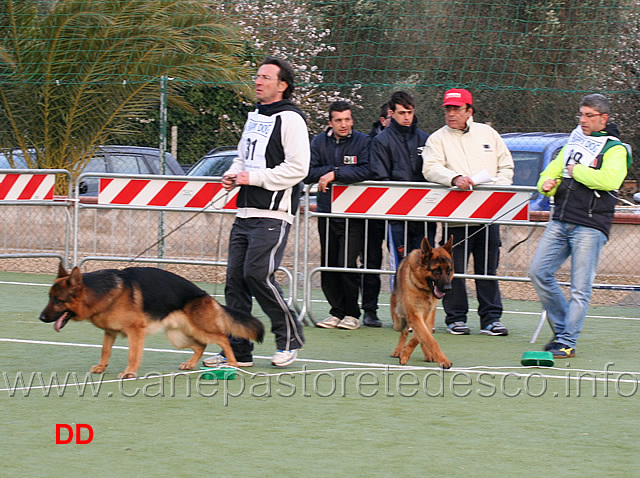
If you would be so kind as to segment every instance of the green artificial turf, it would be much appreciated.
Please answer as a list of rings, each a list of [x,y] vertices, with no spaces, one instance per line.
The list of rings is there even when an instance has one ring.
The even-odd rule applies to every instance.
[[[638,307],[591,307],[574,359],[557,362],[554,368],[524,368],[519,363],[524,351],[539,350],[551,335],[546,325],[537,344],[528,344],[539,318],[539,303],[506,300],[503,321],[511,333],[506,338],[479,335],[477,317],[470,313],[471,336],[455,336],[445,333],[442,310],[438,312],[435,337],[455,367],[445,373],[423,359],[418,348],[402,370],[389,355],[399,336],[391,327],[388,307],[379,311],[385,326],[379,329],[363,328],[353,331],[305,328],[307,343],[297,362],[283,370],[272,367],[269,359],[275,350],[271,333],[255,348],[256,366],[238,374],[233,381],[202,381],[197,373],[172,376],[186,356],[176,352],[163,334],[148,337],[138,381],[117,381],[116,376],[126,365],[126,338],[118,339],[108,371],[83,390],[73,381],[86,382],[88,369],[98,361],[103,332],[89,324],[71,322],[59,333],[37,319],[47,300],[47,286],[6,284],[10,281],[48,284],[54,277],[0,273],[0,390],[4,438],[2,442],[3,474],[29,476],[116,476],[125,473],[148,476],[464,476],[539,476],[557,472],[564,476],[632,476],[640,450],[637,433],[640,331],[637,320],[621,320],[608,317],[639,318]],[[95,432],[90,444],[55,444],[56,424],[89,424]],[[51,379],[66,380],[70,381],[65,390],[50,386]],[[16,388],[18,376],[33,384],[27,390]],[[608,382],[589,380],[603,377],[605,369],[611,371]],[[316,303],[313,310],[322,318],[323,304]],[[258,308],[255,314],[267,321]],[[219,350],[212,344],[206,352]]]

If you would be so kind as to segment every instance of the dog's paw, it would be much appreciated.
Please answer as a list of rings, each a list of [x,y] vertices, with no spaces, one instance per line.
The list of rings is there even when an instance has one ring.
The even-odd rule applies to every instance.
[[[408,361],[411,355],[403,353],[399,355],[399,361],[400,365],[405,365]]]
[[[426,362],[435,362],[438,360],[436,360],[429,354],[425,353],[424,356],[425,363]]]
[[[391,357],[398,358],[400,357],[401,353],[401,351],[397,349],[396,349],[391,353]]]
[[[136,378],[138,377],[136,373],[134,372],[125,372],[127,371],[120,373],[118,376],[119,379],[127,379]]]
[[[188,362],[184,362],[179,366],[179,370],[193,370],[194,368],[194,364],[190,363],[192,362],[186,361]]]
[[[108,365],[99,365],[101,364],[94,366],[90,369],[90,373],[102,373],[106,370],[107,366]]]
[[[439,366],[443,369],[450,369],[452,366],[452,362],[451,362],[448,360],[442,360],[440,361],[439,362]]]

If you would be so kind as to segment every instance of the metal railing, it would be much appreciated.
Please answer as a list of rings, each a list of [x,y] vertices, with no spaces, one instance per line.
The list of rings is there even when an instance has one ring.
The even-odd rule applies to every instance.
[[[15,199],[10,194],[0,200],[3,213],[0,217],[0,259],[55,258],[67,265],[81,265],[94,262],[200,265],[220,270],[216,281],[223,283],[227,257],[227,239],[236,214],[229,195],[221,192],[220,178],[204,178],[185,176],[156,176],[85,173],[76,180],[66,197],[54,197],[50,199]],[[321,213],[313,211],[308,186],[302,200],[301,212],[297,214],[278,278],[288,290],[288,301],[298,312],[301,319],[314,319],[313,304],[327,303],[317,295],[318,281],[315,276],[322,271],[337,271],[355,274],[377,274],[391,277],[396,271],[389,263],[386,245],[383,251],[385,258],[381,268],[370,268],[365,261],[356,268],[321,266],[319,241],[315,223],[320,218],[373,221],[438,222],[438,237],[447,237],[449,227],[496,224],[501,225],[502,255],[497,275],[456,273],[459,278],[496,280],[508,282],[529,282],[528,267],[546,222],[538,216],[514,219],[510,210],[524,206],[535,189],[523,187],[480,186],[468,197],[469,207],[454,208],[447,214],[435,208],[441,198],[461,192],[430,183],[391,183],[365,182],[341,187],[341,200],[350,195],[355,197],[348,208],[334,201],[337,213]],[[609,244],[604,250],[595,288],[636,291],[639,283],[634,251],[636,222],[632,224],[615,224]],[[157,196],[159,191],[174,191],[174,197],[185,196],[177,203],[169,201],[124,200],[143,197],[130,192],[114,202],[115,194],[111,194],[109,201],[84,198],[76,199],[80,184],[88,178],[101,181],[100,192],[105,193],[117,180],[139,189],[142,183],[150,185],[151,197]],[[480,199],[483,194],[516,195],[515,202],[489,214],[470,216],[468,209],[476,210],[488,201]],[[3,182],[3,174],[21,175],[52,174],[71,184],[69,172],[64,170],[0,170],[0,194],[8,189],[9,182]],[[218,191],[198,207],[185,207],[183,203],[205,188]],[[379,198],[376,202],[369,198],[370,207],[366,208],[360,200],[373,190]],[[394,204],[406,205],[410,196],[413,206],[409,212],[392,208]],[[625,234],[620,234],[617,228],[627,228]],[[384,284],[383,289],[388,292],[391,286]]]
[[[70,210],[74,201],[70,188],[72,183],[69,171],[61,169],[0,169],[0,207],[2,211],[0,218],[0,251],[0,259],[47,258],[58,258],[66,268],[69,258],[73,223]],[[65,189],[66,195],[57,197],[54,193],[56,187]],[[63,218],[59,219],[60,214]]]

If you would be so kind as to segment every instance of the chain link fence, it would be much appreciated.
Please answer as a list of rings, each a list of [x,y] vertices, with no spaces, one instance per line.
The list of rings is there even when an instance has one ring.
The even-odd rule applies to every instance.
[[[344,98],[355,105],[356,128],[366,131],[377,118],[379,108],[395,89],[405,89],[415,96],[420,127],[430,133],[444,124],[439,108],[443,92],[450,87],[466,87],[474,93],[477,121],[490,123],[500,132],[571,132],[578,102],[585,93],[600,92],[610,97],[623,141],[640,150],[640,54],[640,0],[559,1],[553,2],[414,0],[411,4],[400,0],[201,0],[195,3],[173,0],[135,0],[121,3],[96,0],[10,0],[0,3],[0,150],[29,153],[29,166],[67,168],[76,176],[100,144],[124,144],[157,147],[163,137],[183,164],[192,164],[216,146],[235,144],[253,101],[251,74],[265,55],[285,57],[298,73],[295,100],[307,113],[312,135],[324,129],[329,102]],[[629,172],[628,192],[636,192],[639,172],[637,159]],[[167,118],[159,111],[161,102],[167,104]]]
[[[86,271],[109,267],[126,267],[138,262],[165,267],[191,279],[212,284],[211,294],[223,297],[229,232],[235,216],[232,210],[215,209],[199,210],[171,210],[155,207],[126,207],[77,202],[72,200],[46,201],[0,201],[0,219],[2,227],[2,239],[0,246],[0,270],[54,274],[61,259],[71,265],[78,264]],[[622,285],[640,285],[635,254],[640,216],[640,208],[617,214],[609,242],[603,251],[595,283],[606,286],[607,290],[595,289],[592,303],[617,304],[636,303],[638,293],[614,289]],[[288,289],[290,300],[302,311],[305,300],[317,295],[319,287],[320,251],[317,229],[317,214],[303,207],[292,228],[278,280]],[[503,295],[509,299],[538,300],[527,279],[528,269],[548,216],[547,212],[532,213],[532,220],[518,223],[501,221],[502,250],[498,275]],[[385,239],[382,270],[371,270],[366,263],[362,264],[364,273],[382,273],[382,294],[389,293],[389,277],[395,272],[389,263]],[[569,281],[570,264],[566,263],[559,272],[559,279]],[[445,236],[448,225],[439,223],[437,237]],[[357,219],[384,218],[361,213]],[[473,281],[467,281],[471,295],[474,288]],[[469,273],[468,278],[479,277]]]

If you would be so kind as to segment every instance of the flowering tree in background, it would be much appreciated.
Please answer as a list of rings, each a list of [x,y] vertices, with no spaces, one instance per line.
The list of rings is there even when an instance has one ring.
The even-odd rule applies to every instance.
[[[248,69],[254,72],[266,55],[286,59],[294,69],[296,86],[293,100],[306,113],[310,129],[313,134],[321,132],[327,126],[327,111],[330,103],[337,100],[348,100],[356,108],[361,108],[362,98],[359,94],[360,86],[356,85],[345,91],[324,88],[324,74],[314,63],[317,56],[333,52],[337,49],[327,43],[331,30],[319,26],[319,14],[312,15],[310,5],[294,0],[235,0],[224,2],[212,0],[205,4],[217,15],[222,15],[237,29],[244,44],[243,58]],[[225,145],[234,145],[239,139],[246,117],[246,112],[253,108],[255,100],[253,93],[243,96],[237,95],[237,88],[232,89],[226,84],[192,84],[183,88],[182,95],[192,108],[169,108],[169,123],[178,127],[178,155],[181,162],[191,164],[214,147]],[[157,115],[153,114],[145,126],[145,134],[135,139],[152,144],[157,134]],[[127,142],[129,138],[123,137],[118,142]]]
[[[326,42],[332,31],[320,26],[317,17],[312,17],[310,5],[294,0],[241,0],[232,4],[228,13],[235,18],[242,31],[242,35],[249,44],[254,56],[251,66],[256,68],[265,55],[282,58],[288,61],[294,69],[296,81],[296,90],[294,94],[294,100],[303,110],[307,114],[311,131],[317,134],[326,127],[328,105],[337,100],[347,100],[356,108],[360,108],[362,98],[358,93],[361,85],[356,85],[344,92],[323,88],[323,73],[314,63],[315,57],[336,49]]]

